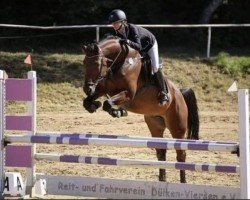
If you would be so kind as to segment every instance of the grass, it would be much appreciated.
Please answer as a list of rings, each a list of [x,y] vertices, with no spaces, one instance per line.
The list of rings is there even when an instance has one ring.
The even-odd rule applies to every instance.
[[[77,109],[81,108],[83,95],[83,92],[81,87],[77,87],[67,82],[63,82],[65,83],[42,83],[38,85],[38,97],[47,97],[45,98],[38,98],[38,109],[45,111],[51,111],[59,109],[59,110],[63,110],[66,104],[68,106],[66,107],[73,109]]]
[[[200,109],[203,110],[215,109],[224,110],[231,109],[236,110],[237,97],[235,93],[226,93],[229,86],[236,80],[239,88],[250,88],[249,61],[249,57],[232,57],[228,54],[220,54],[215,58],[208,61],[198,57],[180,56],[176,53],[171,53],[167,52],[160,55],[163,58],[164,70],[165,75],[179,87],[184,88],[190,87],[194,89],[197,97]],[[33,66],[33,70],[37,71],[38,81],[38,111],[51,111],[55,110],[62,111],[73,109],[82,109],[82,99],[84,96],[82,89],[84,73],[84,69],[82,63],[84,56],[81,54],[61,54],[45,53],[43,54],[32,54]],[[5,52],[0,52],[0,68],[5,70],[10,77],[23,78],[30,69],[23,62],[27,54],[24,52],[13,53]]]
[[[244,56],[240,57],[236,56],[230,56],[230,54],[224,52],[220,52],[217,57],[211,60],[211,63],[219,67],[223,73],[229,74],[233,76],[241,75],[246,74],[250,74],[250,57],[246,57]]]

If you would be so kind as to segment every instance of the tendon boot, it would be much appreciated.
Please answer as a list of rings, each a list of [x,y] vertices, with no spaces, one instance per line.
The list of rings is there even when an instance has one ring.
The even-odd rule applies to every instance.
[[[156,80],[158,81],[156,81],[161,91],[160,94],[160,99],[161,97],[160,102],[163,106],[164,105],[169,101],[168,92],[168,90],[165,83],[163,74],[160,68],[155,74],[156,76]]]

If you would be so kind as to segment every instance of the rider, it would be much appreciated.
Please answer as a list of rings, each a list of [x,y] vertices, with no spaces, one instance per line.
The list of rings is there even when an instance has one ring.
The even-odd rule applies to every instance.
[[[167,103],[169,101],[168,94],[168,90],[165,84],[163,73],[162,72],[160,67],[159,69],[159,63],[158,46],[157,41],[155,37],[151,32],[144,28],[127,22],[126,14],[121,10],[117,9],[114,9],[109,15],[108,21],[113,27],[116,33],[116,35],[120,37],[121,39],[119,40],[120,44],[126,44],[133,48],[137,50],[142,54],[148,54],[151,60],[152,64],[152,73],[156,75],[157,83],[161,90],[161,99],[160,103],[163,105]]]

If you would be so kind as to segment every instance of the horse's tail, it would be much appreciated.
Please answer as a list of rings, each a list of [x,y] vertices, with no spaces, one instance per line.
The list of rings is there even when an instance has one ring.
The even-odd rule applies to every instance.
[[[197,100],[194,91],[190,88],[186,89],[182,89],[180,90],[184,98],[188,108],[188,132],[187,139],[194,139],[198,140],[199,138],[199,118],[198,111]]]

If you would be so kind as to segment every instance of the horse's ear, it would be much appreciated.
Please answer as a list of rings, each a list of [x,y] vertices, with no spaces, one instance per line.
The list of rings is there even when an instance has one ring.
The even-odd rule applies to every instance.
[[[87,45],[81,45],[81,48],[84,54],[86,54],[87,49]]]
[[[100,49],[97,44],[94,44],[93,47],[94,52],[97,54],[99,53]]]

